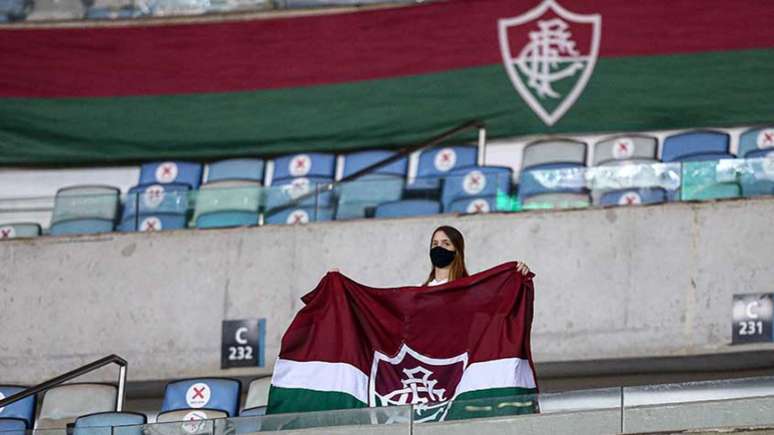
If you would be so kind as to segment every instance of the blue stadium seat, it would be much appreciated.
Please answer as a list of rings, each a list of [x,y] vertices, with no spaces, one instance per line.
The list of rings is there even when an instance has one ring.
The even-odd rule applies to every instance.
[[[738,156],[748,159],[755,159],[748,162],[746,171],[741,174],[740,181],[743,196],[750,197],[764,195],[774,195],[774,127],[767,127],[748,130],[741,135],[739,146]]]
[[[236,180],[251,181],[257,182],[263,184],[264,170],[264,161],[259,159],[232,159],[213,162],[208,165],[207,178],[208,183],[219,181],[232,181]]]
[[[512,178],[512,170],[509,168],[488,166],[490,167],[471,167],[454,170],[445,178],[441,196],[441,202],[444,211],[448,211],[454,201],[462,199],[467,199],[484,198],[496,196],[498,192],[509,194]]]
[[[618,205],[628,205],[651,204],[663,203],[667,201],[667,194],[665,190],[660,188],[644,188],[642,189],[626,189],[609,191],[602,194],[599,200],[599,204],[603,206]]]
[[[0,419],[5,423],[0,423],[0,427],[6,427],[10,430],[18,430],[18,421],[23,422],[25,428],[29,429],[33,428],[37,401],[35,395],[33,395],[11,404],[0,409]],[[7,385],[0,385],[0,399],[6,398],[23,391],[26,387]],[[17,419],[17,422],[12,421]]]
[[[107,232],[113,231],[119,205],[119,189],[108,186],[73,186],[60,189],[56,194],[51,226],[49,232],[53,235],[88,234]]]
[[[265,217],[265,223],[270,224],[301,224],[311,222],[317,222],[333,220],[333,210],[329,208],[300,207],[294,208],[278,209],[272,212],[271,210],[267,211]]]
[[[241,390],[241,384],[237,379],[219,378],[200,378],[176,381],[167,384],[162,405],[161,412],[203,408],[223,411],[229,416],[237,416]]]
[[[406,190],[438,190],[443,177],[455,169],[471,166],[475,166],[477,162],[478,148],[471,146],[456,146],[452,147],[435,148],[422,151],[420,155],[415,179],[410,184],[406,186]]]
[[[143,232],[162,231],[182,229],[187,228],[187,218],[185,214],[165,213],[147,213],[138,217],[130,216],[124,219],[119,226],[118,230],[124,232],[133,232],[138,231]]]
[[[448,208],[444,210],[445,212],[460,213],[488,213],[497,211],[496,200],[496,196],[488,196],[484,197],[479,197],[471,199],[467,198],[455,200],[449,204]]]
[[[0,240],[4,239],[21,238],[38,237],[41,233],[41,226],[36,223],[8,223],[6,224],[0,224]]]
[[[337,186],[338,200],[336,215],[337,220],[361,218],[365,217],[367,208],[375,208],[379,203],[394,201],[401,198],[405,182],[408,160],[404,157],[383,167],[377,169],[352,181],[345,182]],[[349,154],[344,157],[343,177],[347,177],[371,165],[396,155],[393,151],[376,150]]]
[[[441,212],[441,206],[440,202],[432,200],[416,199],[394,201],[380,204],[376,207],[375,214],[375,218],[389,218],[404,217],[421,216],[437,214]]]
[[[683,161],[694,161],[717,160],[730,158],[734,158],[730,153],[730,137],[727,133],[711,131],[694,131],[670,136],[665,139],[662,151],[662,161],[666,162]]]
[[[5,435],[26,435],[27,428],[25,420],[14,418],[0,418],[0,434]]]
[[[102,412],[81,416],[76,419],[74,424],[73,435],[115,435],[114,427],[122,427],[120,431],[122,435],[142,435],[143,431],[142,425],[147,424],[147,417],[143,414],[131,412]]]
[[[185,184],[194,189],[198,188],[201,182],[202,174],[202,165],[198,163],[175,161],[165,161],[161,162],[146,163],[141,166],[139,185],[166,184]]]
[[[266,193],[266,203],[265,208],[268,210],[287,206],[292,204],[293,207],[312,207],[316,206],[327,208],[332,206],[333,198],[332,191],[328,188],[333,181],[333,178],[312,177],[300,177],[296,178],[289,178],[273,181],[272,186],[264,189]],[[310,195],[293,205],[293,200],[300,198],[308,194]],[[319,195],[311,193],[316,191],[319,187],[320,191]]]
[[[520,175],[519,188],[519,198],[523,204],[531,196],[554,193],[568,193],[587,194],[585,175],[586,167],[575,163],[548,163],[544,164],[532,166],[527,169],[523,169]]]
[[[333,154],[321,153],[307,153],[282,156],[274,160],[274,167],[273,180],[280,180],[301,177],[330,179],[334,179],[336,158]]]

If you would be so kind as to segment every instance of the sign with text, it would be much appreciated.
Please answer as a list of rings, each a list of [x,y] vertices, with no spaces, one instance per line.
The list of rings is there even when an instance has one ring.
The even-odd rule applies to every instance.
[[[244,367],[262,367],[264,363],[265,331],[265,319],[249,319],[247,320],[223,320],[222,332],[221,368]]]
[[[772,330],[772,318],[774,311],[774,294],[770,293],[764,294],[739,294],[733,296],[732,327],[732,344],[737,344],[759,342],[769,342],[774,341]]]

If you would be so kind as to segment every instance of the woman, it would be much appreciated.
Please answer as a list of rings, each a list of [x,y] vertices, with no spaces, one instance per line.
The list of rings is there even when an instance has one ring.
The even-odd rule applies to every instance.
[[[431,286],[440,285],[456,279],[466,277],[469,275],[466,269],[464,254],[464,240],[462,234],[456,229],[450,226],[440,226],[433,233],[431,238],[430,257],[433,268],[423,286]],[[522,275],[526,275],[530,273],[529,269],[523,262],[517,262],[516,268]]]

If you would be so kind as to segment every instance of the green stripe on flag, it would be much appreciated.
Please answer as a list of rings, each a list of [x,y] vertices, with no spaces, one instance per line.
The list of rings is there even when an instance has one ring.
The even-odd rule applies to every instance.
[[[500,416],[531,414],[539,412],[536,389],[512,387],[471,391],[461,394],[453,401],[445,420],[456,420]]]
[[[545,126],[518,95],[500,64],[416,76],[333,85],[250,92],[136,97],[44,99],[0,98],[0,164],[110,163],[143,159],[173,158],[204,159],[234,156],[322,150],[328,151],[415,143],[470,119],[486,120],[491,138],[540,133],[623,131],[736,125],[770,122],[774,107],[774,49],[677,55],[599,59],[592,78],[574,106],[551,128]]]
[[[271,386],[268,400],[267,413],[272,414],[318,411],[358,408],[363,408],[369,406],[365,403],[360,401],[353,396],[342,392],[318,391],[306,389],[292,388],[283,388]]]

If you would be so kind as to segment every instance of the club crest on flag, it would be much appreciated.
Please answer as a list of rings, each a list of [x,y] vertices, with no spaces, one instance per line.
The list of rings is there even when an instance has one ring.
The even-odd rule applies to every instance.
[[[545,0],[537,7],[521,15],[498,20],[498,33],[501,53],[507,74],[519,94],[534,112],[548,126],[555,124],[574,104],[584,89],[593,72],[598,57],[601,34],[601,16],[597,14],[584,15],[571,12],[563,8],[554,0]]]
[[[441,359],[428,357],[413,350],[404,344],[395,357],[389,357],[379,352],[375,352],[369,382],[369,406],[414,405],[415,414],[414,421],[418,422],[443,420],[468,362],[467,353],[450,358]]]

